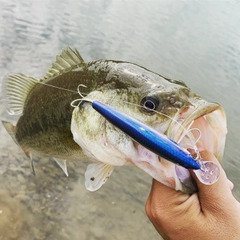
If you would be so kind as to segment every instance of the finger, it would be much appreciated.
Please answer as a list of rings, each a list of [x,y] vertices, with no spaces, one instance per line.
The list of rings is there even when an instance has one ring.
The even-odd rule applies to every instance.
[[[201,205],[202,211],[219,211],[219,209],[226,208],[226,202],[230,199],[228,198],[233,198],[231,191],[231,186],[223,169],[218,161],[213,154],[207,151],[203,151],[202,153],[201,151],[201,156],[204,161],[212,161],[217,164],[220,170],[220,174],[219,178],[217,182],[211,185],[206,185],[200,182],[196,175],[192,170],[191,174],[195,181],[197,185],[199,190],[198,194]]]
[[[197,218],[199,217],[199,213],[201,213],[200,208],[199,202],[196,194],[191,195],[172,189],[157,181],[153,179],[152,188],[145,207],[146,213],[152,223],[158,232],[164,237],[164,234],[175,231],[179,231],[189,223],[182,221],[183,216],[194,216]],[[175,224],[169,224],[173,222]]]
[[[156,200],[155,199],[159,202],[159,205],[163,204],[165,208],[167,203],[167,205],[176,204],[181,204],[181,202],[183,202],[190,196],[180,191],[176,191],[176,190],[169,187],[161,183],[154,179],[153,178],[152,186],[150,194],[152,200]]]
[[[146,203],[146,207],[145,209],[147,214],[151,221],[153,221],[155,216],[156,216],[166,222],[169,220],[165,219],[170,216],[171,218],[174,214],[176,216],[180,216],[184,212],[186,211],[186,207],[190,206],[195,205],[199,208],[199,202],[196,194],[194,195],[190,195],[174,189],[170,188],[159,182],[153,179],[152,188],[147,201]]]
[[[228,178],[228,182],[230,190],[232,191],[234,187],[234,185]]]

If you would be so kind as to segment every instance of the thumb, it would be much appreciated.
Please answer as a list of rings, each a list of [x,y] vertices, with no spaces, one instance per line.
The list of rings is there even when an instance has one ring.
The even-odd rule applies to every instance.
[[[201,204],[202,211],[210,212],[213,211],[218,211],[224,209],[226,209],[226,206],[230,199],[234,198],[231,191],[234,185],[230,186],[229,181],[223,169],[220,164],[216,158],[212,153],[207,151],[203,151],[202,153],[201,151],[201,156],[204,161],[211,161],[215,163],[219,168],[220,169],[220,173],[218,181],[211,185],[206,185],[200,182],[195,172],[191,171],[191,174],[195,181],[197,185],[199,190],[198,193],[199,200]]]

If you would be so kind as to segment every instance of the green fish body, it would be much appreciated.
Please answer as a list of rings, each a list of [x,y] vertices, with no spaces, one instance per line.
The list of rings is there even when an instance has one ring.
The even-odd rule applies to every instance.
[[[226,131],[226,123],[224,111],[218,104],[207,102],[192,92],[183,82],[167,79],[142,67],[131,63],[107,60],[101,60],[85,63],[76,49],[67,48],[58,56],[43,79],[38,80],[22,74],[9,75],[3,82],[2,92],[7,104],[7,111],[13,115],[20,115],[16,125],[3,121],[5,127],[15,141],[23,150],[30,160],[32,169],[32,152],[38,152],[46,154],[54,158],[67,175],[66,160],[89,160],[93,162],[87,169],[85,176],[87,189],[94,191],[100,188],[110,176],[115,166],[133,165],[143,170],[156,179],[173,188],[186,192],[194,192],[196,189],[187,171],[168,162],[140,146],[126,135],[109,123],[86,102],[80,100],[78,90],[88,98],[106,103],[164,133],[176,141],[181,142],[182,146],[186,148],[190,145],[197,148],[196,133],[190,131],[186,134],[185,129],[198,128],[202,133],[208,131],[214,144],[210,145],[210,150],[220,159],[223,153]],[[206,135],[202,134],[200,141],[207,145]],[[176,175],[179,171],[184,173],[184,180]]]

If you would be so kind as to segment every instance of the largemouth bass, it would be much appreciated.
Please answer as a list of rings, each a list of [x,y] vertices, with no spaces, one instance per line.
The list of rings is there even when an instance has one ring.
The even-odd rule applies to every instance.
[[[135,64],[127,62],[108,60],[99,60],[85,63],[76,49],[67,48],[58,56],[45,76],[40,80],[21,74],[12,74],[5,78],[2,84],[2,95],[5,100],[7,110],[10,115],[20,115],[16,125],[9,122],[2,122],[13,139],[23,150],[30,162],[33,171],[33,152],[40,152],[53,157],[68,176],[66,160],[85,161],[91,161],[87,168],[85,175],[85,185],[88,190],[94,191],[100,188],[108,179],[116,166],[131,165],[138,167],[157,180],[174,189],[189,193],[197,191],[196,187],[189,174],[188,170],[164,159],[149,151],[110,123],[92,108],[90,104],[81,100],[78,91],[81,85],[87,86],[81,89],[88,99],[97,100],[107,104],[132,117],[146,124],[157,131],[165,134],[184,148],[197,153],[207,147],[220,161],[222,157],[225,143],[226,129],[226,119],[224,111],[218,103],[209,103],[191,91],[183,82],[169,79]]]

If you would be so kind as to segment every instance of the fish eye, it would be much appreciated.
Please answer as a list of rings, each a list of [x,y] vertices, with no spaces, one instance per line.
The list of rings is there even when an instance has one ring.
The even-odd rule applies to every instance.
[[[145,97],[141,100],[140,104],[142,107],[142,108],[144,111],[149,113],[154,111],[155,110],[156,110],[159,105],[159,100],[156,98],[151,96],[147,96]]]

